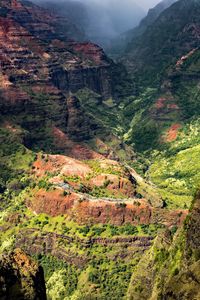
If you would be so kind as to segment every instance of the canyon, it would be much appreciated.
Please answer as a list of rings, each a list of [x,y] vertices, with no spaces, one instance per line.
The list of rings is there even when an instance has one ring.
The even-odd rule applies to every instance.
[[[117,61],[113,61],[101,47],[89,41],[77,23],[58,10],[56,14],[51,10],[27,1],[1,0],[0,5],[0,201],[0,299],[73,299],[80,300],[95,299],[99,300],[116,299],[137,300],[198,299],[199,277],[199,240],[198,229],[199,207],[199,146],[200,140],[199,111],[200,23],[199,16],[200,4],[198,0],[164,1],[149,12],[138,28],[130,31],[125,51],[121,49]]]

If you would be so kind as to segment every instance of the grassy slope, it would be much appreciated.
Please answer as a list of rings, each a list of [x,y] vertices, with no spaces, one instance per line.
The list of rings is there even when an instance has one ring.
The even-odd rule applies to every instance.
[[[199,207],[200,205],[199,196],[198,194],[193,204],[190,214],[186,220],[183,229],[178,230],[176,234],[171,235],[167,231],[155,240],[154,244],[141,260],[132,276],[126,299],[128,300],[151,299],[151,300],[160,299],[181,299],[185,300],[190,299],[199,299],[199,280],[200,276],[199,267],[200,262],[199,249],[199,232],[197,229],[199,225]]]
[[[200,120],[198,119],[186,125],[179,134],[177,141],[173,142],[167,150],[163,152],[154,152],[153,157],[153,162],[148,172],[148,177],[153,183],[157,185],[163,197],[170,206],[179,207],[189,207],[192,199],[196,191],[199,187],[200,177],[200,166],[199,162],[200,154],[199,138],[200,134]]]

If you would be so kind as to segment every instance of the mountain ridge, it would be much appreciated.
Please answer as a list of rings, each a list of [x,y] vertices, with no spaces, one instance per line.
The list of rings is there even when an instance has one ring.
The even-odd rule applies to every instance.
[[[0,230],[0,252],[9,264],[4,269],[14,275],[19,293],[26,293],[27,299],[34,300],[41,288],[46,299],[42,268],[44,272],[47,297],[51,299],[101,300],[132,299],[165,300],[190,295],[191,300],[198,296],[199,283],[199,193],[200,169],[199,158],[200,144],[199,70],[200,66],[198,1],[178,1],[162,13],[137,40],[137,49],[131,49],[130,57],[123,57],[129,68],[129,75],[122,64],[115,64],[99,46],[87,41],[80,41],[82,34],[70,21],[28,2],[12,0],[0,7],[0,170]],[[12,285],[6,276],[6,288],[12,294]],[[36,275],[40,276],[39,285],[31,287]],[[136,60],[137,69],[133,69],[131,59]],[[14,261],[16,250],[19,258],[16,265]],[[28,260],[31,273],[25,271]],[[5,283],[5,278],[0,275],[0,282]],[[5,265],[0,257],[0,268]],[[27,293],[27,281],[30,288]],[[174,47],[171,52],[169,45]]]

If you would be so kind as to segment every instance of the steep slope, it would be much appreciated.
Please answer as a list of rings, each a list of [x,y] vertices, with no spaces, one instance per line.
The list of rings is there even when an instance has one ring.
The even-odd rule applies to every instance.
[[[154,7],[149,10],[147,16],[140,22],[139,26],[131,30],[126,33],[127,42],[130,42],[136,37],[143,34],[149,26],[150,26],[154,23],[161,13],[173,4],[177,0],[163,0]]]
[[[20,249],[17,249],[9,254],[5,254],[0,257],[0,299],[23,299],[32,300],[36,299],[41,300],[46,300],[46,291],[44,278],[43,269],[34,262]]]
[[[40,38],[44,38],[47,42],[50,39],[57,38],[58,36],[62,39],[68,40],[72,39],[73,40],[84,40],[84,35],[79,28],[76,27],[70,20],[66,18],[62,18],[52,13],[52,14],[39,7],[28,1],[21,1],[5,0],[1,0],[1,8],[2,16],[6,16],[8,14],[17,22],[18,22],[26,28],[30,33],[35,35]]]
[[[73,140],[78,142],[86,141],[94,136],[95,130],[103,126],[83,110],[77,97],[70,98],[70,94],[85,88],[92,90],[100,95],[100,102],[111,97],[115,92],[114,83],[110,73],[117,67],[111,60],[107,58],[102,49],[95,45],[88,42],[80,43],[71,41],[71,36],[77,37],[70,24],[61,18],[53,15],[37,6],[26,2],[4,1],[1,5],[0,30],[1,64],[0,68],[1,99],[0,103],[1,111],[4,116],[1,121],[19,125],[26,132],[25,143],[30,147],[39,147],[53,152],[57,146],[57,138],[60,133],[65,141],[72,140],[71,147],[61,150],[69,153],[73,147]],[[78,117],[83,113],[83,119]]]
[[[125,113],[129,114],[131,118],[130,110],[132,109],[135,115],[132,120],[131,128],[126,136],[127,139],[134,141],[138,150],[147,150],[150,148],[158,148],[159,145],[168,144],[174,141],[178,137],[178,133],[182,127],[192,120],[190,118],[198,118],[200,113],[199,106],[199,68],[200,52],[198,48],[195,48],[179,58],[164,71],[159,89],[153,89],[148,99],[146,94],[144,93],[126,105]],[[148,143],[148,139],[145,143],[146,131],[148,135],[148,129],[146,124],[150,124],[149,134],[152,138]],[[141,101],[137,105],[137,98]]]
[[[158,196],[154,187],[140,180],[140,187],[132,174],[122,165],[118,162],[106,159],[101,155],[94,153],[93,159],[81,161],[62,155],[51,155],[43,153],[33,153],[22,145],[22,133],[19,128],[7,126],[1,132],[1,181],[0,242],[0,252],[9,251],[19,247],[39,261],[44,268],[48,296],[54,298],[58,296],[62,298],[75,296],[79,299],[87,299],[88,295],[98,299],[110,299],[122,298],[126,292],[132,272],[132,268],[136,265],[139,258],[151,245],[158,231],[169,227],[181,225],[187,214],[187,210],[166,210],[161,208],[163,202]],[[156,208],[151,203],[155,196],[157,200]],[[149,199],[147,199],[147,185],[149,189]],[[117,289],[113,291],[113,286],[117,284]],[[143,197],[141,191],[146,192]],[[82,153],[84,149],[78,149]]]
[[[166,10],[158,19],[141,37],[141,40],[148,33],[149,37],[155,35],[154,29],[158,21],[162,19],[163,27],[157,28],[157,33],[159,33],[158,45],[166,33],[167,38],[161,45],[170,43],[176,48],[172,51],[177,51],[176,45],[180,43],[183,55],[176,57],[171,53],[168,57],[167,67],[160,70],[160,66],[156,67],[156,62],[149,62],[144,66],[149,70],[159,68],[155,78],[152,74],[146,82],[146,74],[142,74],[143,70],[134,73],[138,94],[134,96],[123,99],[122,112],[123,118],[128,124],[128,129],[123,138],[134,147],[142,156],[140,169],[145,177],[158,187],[163,199],[168,207],[179,207],[188,208],[199,184],[199,131],[200,127],[199,118],[199,103],[200,93],[199,84],[200,80],[199,73],[199,64],[200,56],[198,35],[192,35],[185,30],[184,33],[188,37],[184,40],[188,42],[191,38],[191,43],[184,44],[182,37],[183,30],[172,40],[173,27],[176,33],[178,19],[188,22],[188,27],[194,28],[194,19],[196,23],[195,28],[198,29],[200,22],[198,13],[188,14],[188,5],[191,11],[199,7],[199,1],[191,1],[189,2],[179,1]],[[161,52],[162,48],[151,49],[151,42],[145,51],[151,51],[161,63],[165,63]],[[166,29],[169,24],[168,16],[174,16],[170,23],[171,31],[166,32]],[[138,163],[133,163],[134,167],[138,167]],[[181,18],[187,14],[187,18],[183,19]],[[197,46],[193,48],[195,42]],[[139,45],[142,49],[144,45]],[[146,158],[149,162],[145,163]]]
[[[57,28],[61,20],[36,6],[26,2],[6,1],[1,11],[0,34],[1,63],[0,68],[0,108],[1,112],[0,135],[0,202],[0,254],[19,248],[35,258],[44,267],[47,295],[50,299],[105,300],[110,299],[114,300],[128,297],[132,299],[148,299],[151,295],[167,297],[174,294],[175,285],[173,281],[182,269],[181,260],[184,256],[183,251],[185,233],[182,228],[189,212],[190,203],[199,183],[199,51],[198,46],[188,51],[184,44],[185,55],[172,60],[160,79],[161,86],[157,88],[139,86],[137,81],[134,89],[123,67],[112,62],[99,47],[89,42],[70,41],[68,34]],[[133,146],[140,154],[133,153]],[[121,141],[123,137],[130,147]],[[164,149],[161,153],[152,149]],[[41,17],[45,14],[45,22]],[[191,230],[193,236],[196,229]],[[172,284],[168,284],[172,278]]]
[[[145,32],[147,28],[153,24],[162,12],[173,4],[177,0],[163,0],[154,7],[149,10],[146,16],[140,21],[139,25],[130,30],[123,33],[116,38],[112,41],[112,45],[106,49],[110,55],[118,58],[123,55],[129,44],[130,43],[137,37],[141,35]]]
[[[159,79],[164,69],[172,63],[175,63],[178,58],[186,54],[195,48],[199,46],[199,42],[200,38],[199,33],[199,15],[200,5],[199,1],[193,0],[188,1],[180,0],[172,5],[161,14],[152,25],[148,27],[144,33],[129,44],[124,60],[128,69],[142,77],[143,81],[151,82]]]
[[[116,0],[108,0],[104,2],[100,2],[88,0],[82,1],[41,1],[35,0],[35,2],[44,7],[56,12],[60,15],[65,16],[74,23],[84,30],[88,39],[100,45],[105,48],[109,46],[113,38],[125,31],[137,25],[145,13],[141,7],[135,1],[131,1],[124,0],[123,6],[120,5],[120,1]]]
[[[127,299],[171,299],[199,299],[199,279],[200,275],[199,270],[199,253],[200,249],[199,244],[199,233],[198,229],[199,223],[199,210],[200,204],[199,195],[197,195],[191,212],[186,221],[183,229],[176,233],[177,234],[173,237],[168,233],[157,239],[152,247],[146,255],[148,256],[148,260],[144,258],[139,262],[137,272],[133,275],[129,289]],[[144,280],[148,283],[144,286]]]
[[[130,129],[124,138],[135,143],[136,149],[141,151],[159,147],[160,145],[167,144],[176,140],[179,130],[193,118],[199,116],[199,46],[200,42],[199,29],[200,24],[199,13],[200,5],[199,1],[178,1],[163,12],[153,24],[146,29],[146,31],[131,44],[127,55],[123,57],[135,80],[139,95],[124,102],[125,106],[124,113],[129,119],[131,123]]]
[[[72,0],[64,1],[42,1],[34,0],[33,2],[40,6],[44,7],[44,8],[68,19],[72,24],[76,24],[76,26],[82,30],[86,38],[88,39],[88,34],[87,29],[89,25],[90,19],[89,21],[89,16],[87,6],[87,4],[79,1],[70,1]]]

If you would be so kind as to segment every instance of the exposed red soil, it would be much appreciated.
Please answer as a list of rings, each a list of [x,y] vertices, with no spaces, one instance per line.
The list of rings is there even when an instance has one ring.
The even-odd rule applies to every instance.
[[[86,58],[91,59],[97,64],[105,63],[105,56],[101,48],[98,46],[89,42],[84,42],[86,43],[72,43],[72,45],[71,45],[73,49],[74,50],[82,55]]]
[[[104,224],[109,223],[119,225],[126,223],[139,224],[146,224],[150,223],[151,215],[152,213],[149,204],[143,203],[139,206],[131,204],[127,204],[125,208],[118,203],[100,200],[97,201],[95,200],[81,200],[81,196],[75,193],[71,193],[70,195],[64,196],[62,189],[57,189],[50,191],[41,190],[36,193],[34,200],[28,201],[27,204],[35,213],[46,213],[52,216],[56,216],[61,214],[65,214],[70,219],[75,221],[80,224],[91,224],[102,223]]]
[[[165,108],[170,109],[174,109],[176,110],[180,108],[178,106],[175,102],[174,104],[174,99],[172,99],[165,97],[161,97],[156,101],[155,105],[156,109],[161,110],[159,109]]]
[[[104,224],[108,223],[116,225],[122,225],[128,223],[135,224],[149,224],[151,219],[151,210],[150,206],[146,205],[137,206],[132,204],[127,204],[125,208],[119,204],[106,201],[94,201],[84,201],[80,203],[77,203],[74,212],[74,216],[78,223],[83,224],[93,224],[100,223]]]
[[[66,154],[71,156],[72,157],[80,160],[95,159],[99,159],[104,158],[103,156],[92,150],[84,144],[80,144],[72,141],[68,136],[68,135],[61,130],[61,129],[54,127],[53,130],[54,144],[59,148],[57,149],[62,149]]]
[[[90,180],[90,184],[100,187],[105,185],[107,182],[107,189],[117,193],[121,193],[127,197],[133,197],[134,195],[135,190],[132,183],[126,178],[121,177],[121,176],[109,174],[102,174],[95,177]]]
[[[44,157],[38,156],[37,160],[33,163],[34,168],[34,172],[38,177],[44,176],[46,172],[51,172],[51,173],[55,172],[59,172],[59,174],[67,176],[78,176],[82,178],[83,178],[88,174],[92,172],[91,168],[85,164],[79,161],[69,157],[60,155],[44,155]]]
[[[178,135],[179,130],[181,127],[181,125],[177,123],[178,124],[173,124],[166,133],[165,139],[164,137],[165,142],[171,142],[176,140]]]
[[[153,208],[144,200],[139,200],[131,202],[127,202],[124,206],[118,202],[105,201],[100,199],[96,200],[83,200],[81,196],[75,193],[71,193],[71,195],[63,196],[63,193],[61,189],[50,191],[41,190],[35,194],[34,200],[27,201],[28,207],[37,213],[46,213],[52,216],[63,214],[70,220],[74,220],[79,224],[96,224],[100,223],[104,224],[111,223],[109,224],[120,225],[130,223],[135,225],[142,224],[160,223],[170,227],[176,225],[178,226],[183,223],[188,213],[188,210],[175,210],[171,211],[166,209],[159,209]]]
[[[55,216],[60,215],[64,213],[68,213],[71,208],[72,210],[74,203],[74,202],[80,198],[77,194],[73,193],[69,194],[71,195],[64,196],[63,193],[62,189],[57,189],[46,192],[48,191],[42,190],[41,190],[36,193],[34,201],[32,202],[27,201],[27,206],[29,207],[30,206],[33,211],[38,214],[43,213],[50,214],[48,215]]]
[[[159,109],[164,107],[165,106],[165,102],[167,99],[162,97],[160,98],[156,101],[156,108]]]

